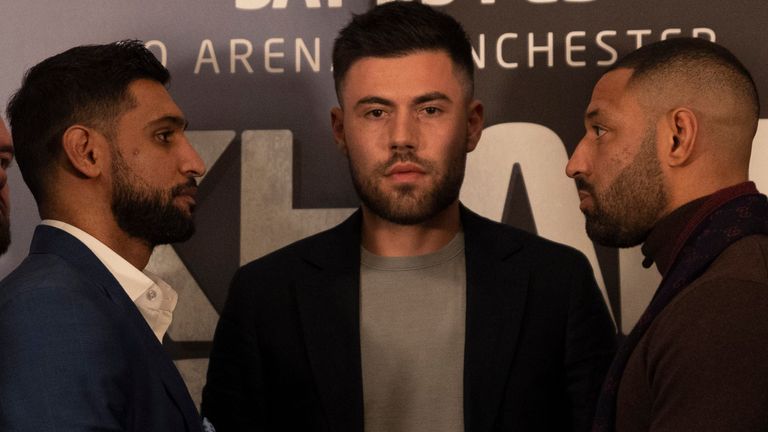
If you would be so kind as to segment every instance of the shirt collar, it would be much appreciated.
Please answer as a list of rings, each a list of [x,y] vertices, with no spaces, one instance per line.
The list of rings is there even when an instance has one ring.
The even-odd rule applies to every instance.
[[[650,232],[641,248],[644,257],[643,266],[649,268],[655,261],[658,271],[664,276],[673,263],[673,249],[675,246],[675,241],[685,227],[688,222],[710,196],[706,196],[694,200],[683,205],[662,218],[657,222]]]
[[[133,303],[149,288],[154,284],[157,277],[146,271],[139,270],[122,257],[96,238],[82,230],[70,224],[56,220],[46,219],[41,222],[42,224],[63,230],[76,238],[84,244],[99,259],[115,278],[125,291]]]

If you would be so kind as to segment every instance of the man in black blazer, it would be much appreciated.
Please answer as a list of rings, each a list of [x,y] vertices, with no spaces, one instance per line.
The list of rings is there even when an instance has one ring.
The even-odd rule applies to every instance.
[[[161,344],[177,300],[176,292],[163,281],[144,269],[155,245],[185,240],[193,233],[192,214],[195,205],[196,177],[205,173],[203,163],[184,135],[186,120],[165,89],[170,74],[139,41],[124,41],[106,45],[80,46],[49,58],[27,71],[22,86],[9,103],[8,111],[19,168],[36,201],[43,222],[36,229],[28,257],[0,283],[0,431],[201,431],[201,420],[181,378]]]
[[[10,135],[4,123],[0,118],[0,255],[4,254],[7,250],[11,242],[10,227],[10,208],[9,191],[6,171],[13,159],[13,148]]]
[[[483,127],[483,105],[473,98],[473,68],[470,44],[461,26],[449,16],[415,2],[393,2],[355,17],[336,40],[333,56],[334,74],[340,106],[330,112],[335,140],[348,159],[354,184],[362,202],[361,209],[339,226],[296,243],[246,265],[237,272],[216,332],[203,401],[203,414],[220,431],[542,431],[588,430],[597,394],[614,349],[614,329],[588,263],[579,252],[476,215],[458,202],[467,153],[476,147]]]

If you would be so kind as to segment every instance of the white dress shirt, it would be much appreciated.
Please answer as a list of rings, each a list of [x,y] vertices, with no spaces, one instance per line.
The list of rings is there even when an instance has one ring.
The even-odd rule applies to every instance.
[[[160,342],[171,323],[173,311],[177,303],[178,295],[169,285],[157,276],[146,270],[139,270],[122,257],[91,235],[74,226],[61,221],[46,219],[41,224],[60,229],[74,236],[93,252],[115,278],[138,309]]]

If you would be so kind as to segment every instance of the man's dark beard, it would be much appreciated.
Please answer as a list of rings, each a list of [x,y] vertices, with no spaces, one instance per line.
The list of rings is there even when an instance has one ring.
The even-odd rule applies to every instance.
[[[383,178],[386,171],[394,164],[404,162],[411,162],[419,165],[429,173],[433,173],[435,168],[433,163],[419,158],[411,152],[397,152],[387,162],[380,165],[367,178],[363,178],[367,173],[359,172],[350,158],[349,163],[353,184],[363,204],[376,215],[388,221],[402,225],[415,225],[426,221],[438,214],[458,199],[464,175],[466,159],[466,153],[459,150],[449,162],[445,173],[438,178],[436,183],[432,189],[424,191],[422,195],[417,194],[417,188],[409,185],[401,185],[393,195],[386,195],[379,187],[377,181]]]
[[[194,234],[194,224],[192,218],[173,204],[174,197],[181,195],[187,188],[197,188],[195,179],[191,178],[184,184],[178,185],[167,192],[146,186],[140,187],[145,183],[131,173],[119,154],[116,151],[112,168],[113,174],[113,185],[112,210],[118,226],[130,236],[144,240],[151,246],[185,241]]]
[[[9,218],[4,214],[0,212],[0,255],[4,254],[8,249],[11,242],[10,223]]]
[[[656,153],[653,132],[647,131],[640,150],[631,164],[621,171],[612,184],[602,193],[598,195],[592,186],[580,177],[576,178],[577,189],[589,192],[593,199],[593,209],[585,213],[587,235],[594,241],[605,246],[618,247],[632,247],[644,242],[650,231],[658,220],[667,204],[668,198],[664,189],[662,173]]]

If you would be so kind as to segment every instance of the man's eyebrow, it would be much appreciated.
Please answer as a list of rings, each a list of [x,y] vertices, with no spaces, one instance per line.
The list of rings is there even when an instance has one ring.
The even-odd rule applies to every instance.
[[[599,108],[595,108],[597,109],[594,109],[585,113],[585,116],[584,116],[586,120],[590,120],[600,115],[600,111]]]
[[[363,105],[378,104],[376,105],[392,106],[393,102],[387,99],[375,96],[368,96],[360,99],[356,102],[355,106],[357,107]]]
[[[438,100],[442,100],[446,101],[451,102],[451,99],[445,94],[441,92],[436,91],[432,92],[416,97],[413,101],[414,105],[417,105]]]
[[[447,95],[441,92],[435,91],[414,98],[412,104],[417,105],[438,100],[442,100],[450,102],[452,100]],[[392,106],[395,104],[390,100],[376,96],[367,96],[358,100],[355,106],[374,104],[386,106]]]
[[[189,124],[185,118],[179,116],[173,115],[167,115],[151,121],[147,124],[147,128],[155,126],[166,123],[170,123],[175,126],[179,127],[186,130]]]

